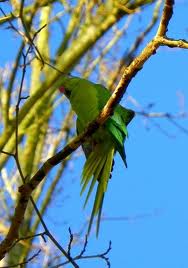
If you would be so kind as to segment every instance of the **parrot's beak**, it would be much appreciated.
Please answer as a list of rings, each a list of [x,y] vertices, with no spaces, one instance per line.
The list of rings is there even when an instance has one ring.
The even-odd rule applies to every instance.
[[[59,89],[60,92],[64,94],[65,92],[65,87],[63,86],[62,85]]]

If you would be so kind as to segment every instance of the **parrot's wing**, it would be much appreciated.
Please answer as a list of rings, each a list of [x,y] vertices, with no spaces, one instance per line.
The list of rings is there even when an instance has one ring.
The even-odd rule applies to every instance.
[[[127,131],[126,127],[122,128],[121,127],[118,123],[111,118],[109,118],[105,124],[106,127],[111,135],[113,141],[115,145],[115,148],[119,153],[126,167],[127,167],[126,158],[126,156],[124,148],[124,141],[127,135]]]
[[[120,115],[123,121],[126,126],[131,122],[135,115],[135,112],[133,110],[129,109],[127,109],[123,107],[120,105],[118,105],[116,109],[116,110]]]

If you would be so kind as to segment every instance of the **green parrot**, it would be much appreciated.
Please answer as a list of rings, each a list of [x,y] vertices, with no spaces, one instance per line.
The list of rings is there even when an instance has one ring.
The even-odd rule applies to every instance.
[[[125,139],[128,135],[126,127],[133,118],[135,113],[131,110],[126,109],[120,105],[117,105],[112,116],[101,126],[97,130],[82,146],[84,152],[86,157],[86,161],[83,168],[81,183],[82,186],[81,191],[81,195],[84,191],[90,182],[90,184],[85,201],[84,208],[87,203],[95,184],[97,184],[96,194],[88,228],[88,235],[89,233],[95,216],[97,216],[97,226],[96,231],[98,237],[103,202],[105,193],[107,189],[108,182],[110,178],[114,163],[114,156],[116,151],[119,153],[126,167],[127,167],[125,150],[124,149],[124,143]],[[61,78],[62,85],[59,89],[69,100],[74,111],[77,115],[77,120],[76,125],[78,134],[82,133],[91,121],[94,121],[112,94],[101,84],[95,84],[85,79],[70,76],[72,77],[65,77]]]

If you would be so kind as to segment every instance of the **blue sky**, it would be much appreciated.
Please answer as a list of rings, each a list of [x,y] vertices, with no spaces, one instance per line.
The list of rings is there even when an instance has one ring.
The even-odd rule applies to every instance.
[[[108,246],[108,242],[112,239],[112,249],[109,255],[111,267],[142,268],[188,268],[188,196],[187,192],[188,186],[188,166],[187,161],[188,135],[175,126],[166,119],[162,118],[148,120],[145,126],[143,117],[137,115],[129,127],[129,138],[125,145],[127,154],[128,170],[123,165],[120,158],[116,155],[114,172],[105,198],[104,209],[104,217],[110,218],[101,223],[100,237],[96,239],[94,234],[91,235],[88,247],[88,254],[102,253]],[[180,110],[178,97],[181,92],[185,99],[185,109],[188,113],[187,101],[188,97],[188,50],[172,49],[163,46],[144,66],[144,67],[133,80],[128,89],[128,94],[137,100],[142,107],[146,107],[150,102],[155,104],[151,112],[168,112],[176,115]],[[55,208],[50,207],[45,217],[49,227],[62,244],[66,244],[65,234],[69,225],[74,233],[79,231],[79,226],[83,224],[90,213],[91,206],[83,211],[82,207],[84,199],[80,197],[80,188],[79,181],[84,161],[84,157],[73,163],[74,167],[70,166],[64,178],[65,197],[58,193],[54,202]],[[183,38],[188,39],[188,26],[187,22],[188,6],[187,1],[177,1],[172,21],[169,26],[168,36],[179,39]],[[80,261],[81,267],[100,268],[105,267],[102,260],[96,261]],[[2,53],[1,61],[1,67],[11,55],[7,53]],[[188,118],[176,121],[188,130]],[[122,99],[122,104],[130,105],[126,96]],[[1,51],[5,50],[4,43],[0,44]],[[165,136],[160,128],[169,134]],[[63,225],[64,220],[69,223]],[[77,251],[81,247],[73,249]]]

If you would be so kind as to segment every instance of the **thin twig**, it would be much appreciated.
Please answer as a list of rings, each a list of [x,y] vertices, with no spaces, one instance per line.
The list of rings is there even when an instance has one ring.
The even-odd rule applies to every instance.
[[[79,257],[83,256],[86,251],[86,249],[88,242],[88,237],[86,234],[85,239],[85,240],[83,248],[78,256],[81,256]]]
[[[21,2],[20,14],[20,18],[23,26],[25,30],[26,35],[15,27],[11,21],[12,20],[8,20],[10,27],[11,28],[16,32],[28,43],[29,43],[29,48],[34,47],[42,64],[43,65],[44,65],[44,61],[42,56],[40,52],[34,42],[34,41],[36,37],[40,32],[40,31],[46,27],[46,24],[44,25],[34,33],[33,37],[31,37],[29,31],[28,33],[27,27],[25,23],[24,18],[22,12],[23,14],[23,7],[24,1]],[[7,16],[6,14],[0,6],[0,10],[5,17]]]
[[[68,252],[67,252],[69,256],[71,255],[70,252],[71,252],[71,248],[73,240],[73,235],[71,231],[70,226],[68,230],[69,230],[69,235],[70,235],[68,247]]]
[[[86,251],[87,242],[87,238],[86,238],[83,248],[84,249],[80,252],[83,253],[76,256],[73,258],[74,260],[89,259],[103,259],[106,263],[108,268],[110,268],[110,262],[108,257],[107,256],[110,251],[111,251],[112,247],[111,248],[112,243],[113,242],[109,241],[109,245],[106,251],[102,253],[91,255],[84,255],[85,249]],[[54,266],[50,267],[51,268],[58,268],[64,266],[68,264],[67,260],[66,262],[60,263]]]
[[[45,243],[46,241],[44,239],[44,235],[47,233],[43,232],[42,233],[38,233],[36,234],[23,237],[18,238],[12,246],[12,248],[18,243],[21,241],[36,238],[34,237],[38,237],[41,236]]]
[[[101,254],[89,255],[85,256],[87,255],[83,256],[78,256],[74,258],[75,260],[80,259],[87,259],[100,258],[104,259],[107,263],[108,267],[110,267],[109,258],[105,256],[110,252],[111,248],[112,250],[111,244],[112,244],[110,240],[108,248],[105,252]],[[68,263],[64,263],[62,264],[66,264]]]
[[[23,262],[12,265],[5,266],[1,266],[0,268],[9,268],[16,267],[20,266],[21,268],[21,266],[29,263],[30,262],[40,254],[41,250],[40,248],[38,251],[25,261],[23,261]]]
[[[31,202],[34,207],[35,210],[45,231],[45,236],[46,234],[55,245],[63,254],[74,267],[77,268],[79,267],[75,262],[72,257],[71,257],[69,253],[67,253],[64,249],[57,241],[51,233],[47,227],[47,226],[44,221],[34,201],[32,197],[30,197]]]

